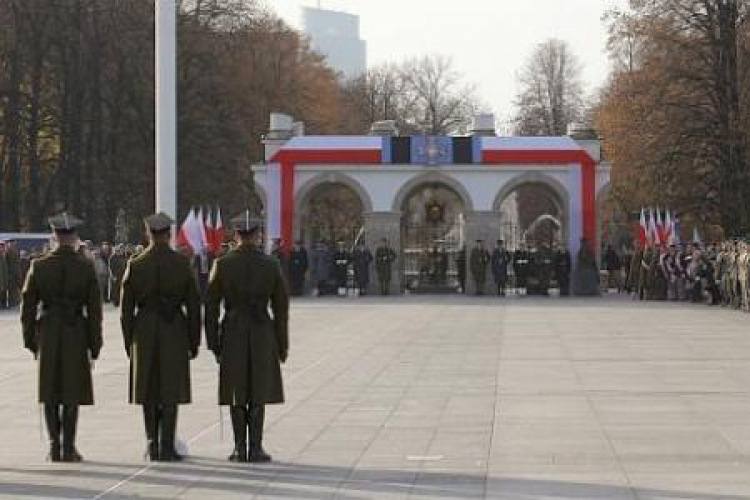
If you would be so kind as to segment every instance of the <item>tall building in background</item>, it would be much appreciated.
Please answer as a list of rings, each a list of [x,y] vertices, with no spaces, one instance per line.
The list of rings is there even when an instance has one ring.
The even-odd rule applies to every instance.
[[[346,79],[355,78],[363,74],[366,70],[366,42],[360,39],[359,28],[359,16],[341,12],[307,7],[303,7],[303,30],[310,37],[312,48],[325,57],[328,64]]]

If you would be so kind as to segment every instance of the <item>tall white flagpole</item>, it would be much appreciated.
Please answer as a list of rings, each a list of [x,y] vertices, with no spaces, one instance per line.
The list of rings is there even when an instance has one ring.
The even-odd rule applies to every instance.
[[[175,0],[155,0],[156,36],[155,44],[156,110],[156,211],[162,211],[177,221],[177,181],[176,177],[177,113],[176,58],[176,19],[177,15]]]

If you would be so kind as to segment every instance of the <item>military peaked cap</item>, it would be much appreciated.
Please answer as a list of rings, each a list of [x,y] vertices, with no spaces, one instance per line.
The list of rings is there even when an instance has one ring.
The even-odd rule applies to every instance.
[[[233,218],[232,218],[230,222],[233,230],[242,233],[249,233],[261,228],[263,225],[263,219],[251,215],[250,210],[246,210]]]
[[[63,212],[56,215],[49,217],[48,222],[53,231],[59,233],[70,233],[75,232],[77,228],[83,224],[83,221],[73,215],[66,212]]]
[[[170,229],[174,221],[170,216],[163,212],[159,212],[148,216],[144,218],[144,222],[149,229],[154,232],[162,232]]]

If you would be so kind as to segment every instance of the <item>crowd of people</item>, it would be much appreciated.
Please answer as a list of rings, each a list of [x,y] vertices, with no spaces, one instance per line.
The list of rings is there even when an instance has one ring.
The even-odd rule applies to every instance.
[[[736,240],[706,245],[691,243],[665,246],[653,245],[638,246],[633,253],[627,253],[620,265],[623,291],[628,292],[640,300],[682,301],[720,305],[737,309],[750,310],[750,254],[747,242]]]
[[[488,292],[502,296],[512,293],[520,295],[549,295],[552,289],[557,289],[559,295],[594,295],[614,289],[640,300],[690,301],[750,310],[750,244],[739,240],[703,245],[695,243],[638,246],[617,251],[610,244],[602,250],[600,267],[588,245],[574,259],[565,247],[521,244],[516,250],[509,250],[500,239],[491,250],[480,239],[469,251],[464,247],[453,256],[460,292],[467,293],[467,274],[473,279],[472,292],[480,296]],[[376,292],[388,296],[398,259],[397,253],[386,239],[382,239],[373,252],[363,240],[350,247],[343,242],[331,243],[319,241],[309,252],[301,241],[295,242],[291,251],[283,251],[280,240],[273,240],[270,252],[280,263],[286,277],[291,295],[347,295],[354,290],[359,295],[367,295],[374,274]],[[94,263],[102,296],[105,302],[119,305],[121,284],[128,260],[143,251],[143,245],[96,243],[86,240],[79,245],[79,252]],[[50,250],[47,246],[31,250],[19,249],[15,240],[0,241],[0,310],[19,307],[22,287],[32,260]],[[231,249],[231,244],[225,244],[219,255],[192,255],[188,248],[178,249],[190,256],[193,270],[201,295],[205,294],[213,261]],[[431,262],[420,271],[420,279],[435,280],[448,268],[448,254],[432,249],[423,260]]]

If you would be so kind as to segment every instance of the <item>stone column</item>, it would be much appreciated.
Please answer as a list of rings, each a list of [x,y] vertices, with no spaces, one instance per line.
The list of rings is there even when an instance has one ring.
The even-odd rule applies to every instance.
[[[467,286],[466,294],[473,295],[477,292],[477,286],[469,266],[471,251],[476,245],[476,240],[480,239],[484,240],[486,250],[491,253],[494,246],[495,241],[502,238],[502,219],[501,212],[497,211],[475,211],[466,214],[465,238],[467,253],[467,267],[466,274],[467,278],[466,282]],[[490,266],[488,264],[484,293],[486,294],[491,288],[490,284],[493,282]]]
[[[380,244],[382,238],[387,238],[390,245],[397,254],[397,259],[393,266],[389,293],[393,295],[401,293],[401,279],[403,270],[403,266],[401,250],[401,212],[369,212],[363,214],[365,231],[365,238],[367,246],[374,255],[377,248]],[[376,269],[374,263],[371,270],[370,286],[368,292],[370,294],[379,293]]]

